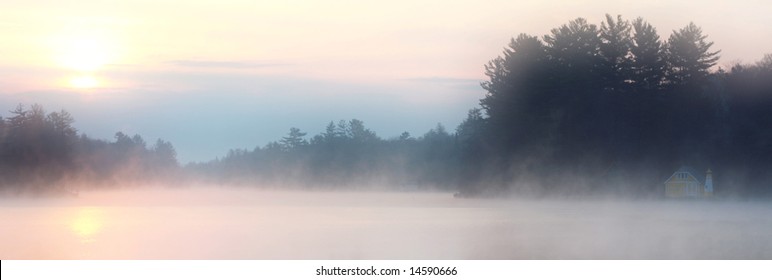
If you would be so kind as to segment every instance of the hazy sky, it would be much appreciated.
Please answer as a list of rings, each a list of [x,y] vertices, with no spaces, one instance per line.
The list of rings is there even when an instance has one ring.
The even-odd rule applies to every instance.
[[[441,122],[452,130],[464,118],[467,110],[475,106],[485,93],[478,85],[484,78],[483,64],[500,54],[510,38],[520,33],[540,35],[579,16],[598,24],[607,12],[631,19],[641,16],[654,25],[663,38],[693,20],[723,54],[719,66],[737,62],[751,63],[772,52],[772,1],[764,1],[578,1],[399,1],[263,1],[247,0],[211,1],[107,1],[103,0],[55,1],[4,1],[0,13],[0,116],[19,103],[39,103],[49,110],[68,109],[76,118],[75,127],[92,137],[110,139],[116,131],[141,135],[151,144],[157,137],[171,141],[176,146],[181,162],[208,160],[225,154],[229,148],[251,148],[281,138],[293,125],[314,136],[331,120],[358,118],[382,137],[395,137],[405,130],[417,136]]]

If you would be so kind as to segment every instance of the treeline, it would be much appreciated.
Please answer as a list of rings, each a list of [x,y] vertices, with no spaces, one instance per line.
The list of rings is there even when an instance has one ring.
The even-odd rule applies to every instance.
[[[65,110],[47,113],[41,105],[35,104],[28,108],[19,104],[7,118],[0,117],[0,193],[29,193],[33,194],[78,192],[79,188],[90,186],[156,182],[160,180],[170,180],[179,175],[176,153],[172,144],[160,139],[150,148],[139,134],[131,137],[120,132],[116,133],[114,142],[89,138],[86,134],[79,134],[73,126],[74,118]]]
[[[579,17],[541,37],[524,34],[512,39],[503,54],[486,64],[487,81],[481,84],[487,92],[480,102],[481,108],[472,109],[455,131],[449,132],[440,126],[417,138],[407,135],[383,140],[357,120],[330,124],[324,133],[306,139],[304,133],[294,127],[283,140],[252,150],[233,150],[225,157],[206,163],[190,165],[190,169],[205,177],[222,182],[288,181],[329,185],[376,183],[413,186],[428,185],[460,190],[462,195],[497,195],[503,192],[520,191],[537,194],[563,193],[568,194],[607,193],[638,195],[659,195],[663,190],[663,182],[682,165],[714,170],[717,193],[754,196],[770,194],[772,186],[772,104],[772,55],[753,65],[736,65],[729,69],[714,69],[719,55],[697,25],[691,23],[662,39],[652,25],[640,18],[630,21],[608,15],[598,26]]]
[[[402,188],[428,187],[450,189],[455,187],[455,173],[463,167],[457,158],[458,154],[457,142],[454,134],[449,132],[440,124],[423,135],[416,138],[406,132],[398,137],[383,140],[359,120],[353,119],[349,121],[330,122],[323,133],[308,138],[299,128],[291,128],[287,136],[278,141],[251,150],[233,149],[223,158],[203,163],[194,163],[187,166],[187,170],[199,180],[229,184],[259,185],[263,184],[302,185],[310,187],[345,188],[371,187],[375,185]]]
[[[772,55],[753,65],[736,65],[729,69],[713,70],[719,56],[699,27],[692,23],[674,32],[664,41],[654,27],[641,18],[631,21],[608,15],[599,26],[580,18],[551,30],[550,34],[539,37],[523,34],[511,40],[504,53],[487,64],[486,71],[489,80],[481,84],[487,93],[480,103],[485,115],[476,125],[460,129],[459,134],[470,135],[463,141],[468,180],[487,184],[466,184],[465,192],[473,194],[496,189],[536,189],[543,192],[611,192],[656,194],[662,191],[662,184],[680,165],[689,165],[703,170],[713,168],[718,192],[752,195],[769,194],[772,189],[772,98]]]

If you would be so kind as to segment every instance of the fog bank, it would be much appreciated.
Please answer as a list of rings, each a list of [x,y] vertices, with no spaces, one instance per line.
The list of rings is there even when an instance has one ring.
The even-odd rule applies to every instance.
[[[198,188],[178,190],[138,190],[83,192],[76,198],[35,199],[3,198],[0,202],[0,254],[1,259],[767,259],[772,258],[772,241],[767,236],[772,230],[772,205],[759,202],[657,200],[643,201],[587,199],[581,200],[550,199],[540,200],[512,199],[456,199],[449,193],[407,192],[334,192],[275,191],[229,188]]]

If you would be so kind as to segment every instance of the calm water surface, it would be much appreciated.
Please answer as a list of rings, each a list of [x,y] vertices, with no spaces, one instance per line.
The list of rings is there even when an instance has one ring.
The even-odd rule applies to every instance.
[[[447,193],[365,192],[284,192],[229,189],[191,189],[187,190],[84,192],[78,198],[56,199],[20,199],[0,198],[0,259],[632,259],[772,259],[772,204],[761,202],[686,201],[626,201],[593,199],[577,200],[504,200],[456,199]]]

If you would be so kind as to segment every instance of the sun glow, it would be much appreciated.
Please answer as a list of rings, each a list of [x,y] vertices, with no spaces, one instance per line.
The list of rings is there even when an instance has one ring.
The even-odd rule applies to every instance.
[[[105,82],[100,77],[99,73],[103,71],[106,66],[117,61],[117,54],[114,34],[106,30],[94,29],[89,27],[79,26],[71,26],[65,28],[62,32],[54,36],[50,37],[50,45],[54,60],[57,66],[67,70],[66,76],[60,78],[64,82],[59,85],[71,88],[80,89],[94,89],[103,86]]]
[[[61,65],[69,69],[85,72],[92,72],[98,70],[108,63],[110,59],[110,57],[107,45],[102,41],[92,38],[78,38],[70,40],[63,45],[59,57],[59,61]]]
[[[99,85],[99,81],[92,75],[84,74],[85,75],[80,75],[73,77],[69,80],[69,84],[71,87],[83,89],[95,88]]]
[[[90,207],[84,207],[86,208],[79,209],[76,218],[70,222],[70,229],[85,243],[89,243],[93,241],[96,234],[100,232],[102,228],[103,220],[101,209]]]

